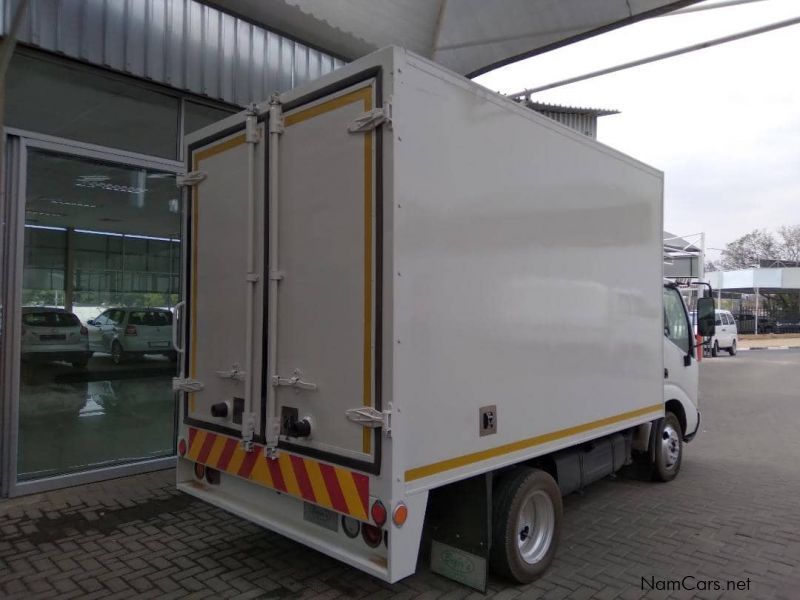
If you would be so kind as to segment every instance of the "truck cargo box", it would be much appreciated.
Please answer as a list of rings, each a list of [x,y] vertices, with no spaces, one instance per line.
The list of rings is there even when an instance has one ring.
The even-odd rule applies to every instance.
[[[389,47],[188,137],[188,197],[185,307],[179,313],[182,353],[179,488],[393,582],[414,572],[428,494],[434,488],[651,421],[663,415],[662,173],[404,50]],[[378,542],[350,536],[354,523],[374,522],[376,500],[389,512]],[[402,503],[408,516],[400,526],[391,518]]]

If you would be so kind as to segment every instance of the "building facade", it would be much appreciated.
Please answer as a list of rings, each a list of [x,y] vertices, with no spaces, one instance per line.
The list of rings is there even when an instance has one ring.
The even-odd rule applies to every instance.
[[[2,495],[18,495],[168,466],[174,459],[175,403],[170,383],[177,367],[171,345],[171,311],[180,300],[183,199],[174,177],[183,170],[182,136],[253,103],[336,69],[343,60],[193,0],[31,0],[5,82],[5,192],[0,203],[0,309],[0,409]],[[0,31],[6,35],[19,0],[0,0]]]

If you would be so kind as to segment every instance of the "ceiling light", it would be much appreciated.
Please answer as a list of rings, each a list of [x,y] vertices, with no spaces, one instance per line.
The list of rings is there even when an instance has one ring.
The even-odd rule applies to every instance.
[[[98,206],[94,204],[85,203],[64,201],[62,200],[51,199],[50,202],[53,204],[63,205],[68,206],[72,206],[84,208],[95,208]]]

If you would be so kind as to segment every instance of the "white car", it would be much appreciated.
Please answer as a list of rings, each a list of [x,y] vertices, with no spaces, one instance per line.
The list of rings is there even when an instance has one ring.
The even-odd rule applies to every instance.
[[[711,355],[714,357],[718,356],[720,350],[727,350],[731,356],[737,355],[738,333],[736,323],[730,311],[724,310],[715,310],[716,324],[716,334],[710,339]]]
[[[71,363],[75,368],[85,368],[92,354],[89,347],[88,332],[76,315],[61,308],[45,307],[22,307],[22,340],[21,347],[22,361],[27,363],[36,362],[63,361]]]
[[[162,354],[175,361],[176,355],[171,344],[173,316],[169,310],[156,308],[119,307],[108,309],[87,323],[91,326],[89,344],[93,351],[110,353],[115,364],[119,364],[128,358],[148,354]]]

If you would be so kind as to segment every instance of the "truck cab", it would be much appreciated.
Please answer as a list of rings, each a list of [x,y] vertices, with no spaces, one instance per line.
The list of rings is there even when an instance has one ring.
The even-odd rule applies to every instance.
[[[678,287],[673,282],[665,281],[663,291],[664,329],[664,395],[665,411],[673,413],[679,422],[681,431],[666,431],[670,436],[674,435],[686,442],[691,441],[699,430],[700,416],[698,393],[699,355],[694,332],[685,303]]]

